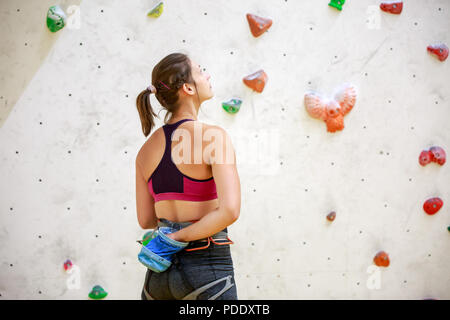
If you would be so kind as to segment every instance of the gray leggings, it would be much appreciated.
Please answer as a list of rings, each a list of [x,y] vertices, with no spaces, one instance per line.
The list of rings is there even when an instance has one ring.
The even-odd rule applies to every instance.
[[[238,300],[234,273],[233,262],[231,256],[229,244],[223,245],[218,245],[211,242],[209,247],[205,249],[193,251],[187,251],[183,250],[174,254],[172,264],[166,271],[159,273],[147,269],[145,280],[141,296],[142,300]],[[181,229],[181,226],[174,222],[169,224],[176,229]],[[200,244],[196,244],[195,247],[204,246],[204,241]]]

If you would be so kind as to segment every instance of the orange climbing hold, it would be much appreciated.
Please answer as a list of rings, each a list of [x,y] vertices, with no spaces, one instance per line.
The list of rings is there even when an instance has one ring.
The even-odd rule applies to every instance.
[[[449,48],[444,44],[439,44],[435,45],[430,45],[427,47],[427,51],[437,56],[437,58],[441,61],[445,61],[447,58],[449,54]]]
[[[336,216],[336,215],[335,211],[330,212],[327,216],[327,220],[330,221],[334,221]]]
[[[268,79],[268,77],[266,73],[261,69],[243,78],[243,81],[245,85],[246,85],[255,91],[259,92],[260,93],[262,92]]]
[[[386,252],[382,251],[381,251],[377,253],[373,260],[376,265],[380,267],[388,267],[390,263],[388,254]]]
[[[343,119],[346,114],[351,111],[356,101],[356,90],[352,84],[344,84],[336,90],[336,94],[334,95],[334,99],[327,99],[316,93],[311,91],[306,93],[304,99],[305,106],[307,111],[311,117],[322,120],[326,122],[328,132],[335,132],[344,128],[344,123]]]
[[[380,9],[383,11],[394,14],[399,14],[402,12],[403,4],[403,3],[404,2],[396,0],[398,1],[383,1],[380,5]]]
[[[258,37],[271,27],[273,21],[269,18],[265,18],[252,14],[248,13],[246,16],[249,24],[250,30],[254,37]]]

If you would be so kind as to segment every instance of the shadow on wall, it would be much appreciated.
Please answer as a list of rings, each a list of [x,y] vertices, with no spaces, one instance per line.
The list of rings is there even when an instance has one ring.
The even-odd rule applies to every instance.
[[[0,36],[2,40],[2,45],[0,49],[0,128],[1,128],[24,90],[47,56],[55,42],[64,30],[64,28],[56,33],[52,33],[47,27],[46,22],[47,12],[50,7],[54,5],[58,5],[63,9],[67,16],[71,16],[66,10],[72,5],[80,5],[81,0],[56,1],[44,0],[35,1],[23,0],[0,0]]]

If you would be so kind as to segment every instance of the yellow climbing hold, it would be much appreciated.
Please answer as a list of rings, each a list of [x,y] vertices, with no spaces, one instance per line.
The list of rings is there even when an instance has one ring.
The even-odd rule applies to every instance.
[[[158,17],[162,14],[163,10],[163,2],[161,2],[157,5],[147,14],[148,16],[157,18]]]

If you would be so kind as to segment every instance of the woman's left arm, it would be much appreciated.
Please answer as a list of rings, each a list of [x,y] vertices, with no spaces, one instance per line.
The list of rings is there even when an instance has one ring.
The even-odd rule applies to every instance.
[[[157,219],[155,211],[154,200],[148,189],[148,185],[143,173],[142,167],[138,157],[136,157],[136,202],[137,216],[138,222],[142,229],[153,229],[157,227]]]

